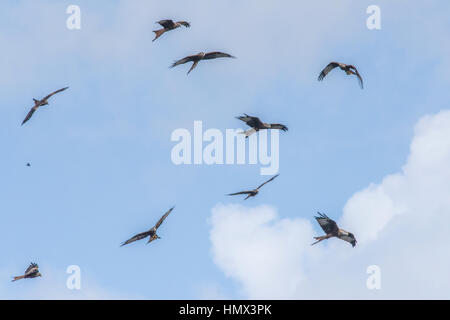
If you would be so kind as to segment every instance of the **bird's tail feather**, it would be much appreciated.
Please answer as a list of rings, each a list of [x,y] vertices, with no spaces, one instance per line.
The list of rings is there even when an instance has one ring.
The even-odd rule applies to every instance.
[[[314,237],[315,240],[318,240],[310,245],[314,245],[322,241],[323,239],[324,241],[324,237]]]
[[[154,41],[160,37],[165,31],[165,29],[162,29],[153,31],[155,34],[155,38],[151,41]]]
[[[12,282],[22,279],[26,276],[23,275],[21,276],[17,276],[13,278]]]

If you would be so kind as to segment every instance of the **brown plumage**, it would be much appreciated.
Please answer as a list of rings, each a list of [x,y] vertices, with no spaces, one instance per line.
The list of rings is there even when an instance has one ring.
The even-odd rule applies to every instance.
[[[148,243],[160,238],[156,233],[157,230],[163,222],[172,211],[175,208],[173,207],[163,215],[155,225],[150,230],[136,235],[122,243],[121,246],[123,246],[136,241],[139,240],[149,237]]]
[[[337,67],[346,72],[347,75],[356,75],[358,78],[361,89],[363,89],[363,80],[361,76],[355,66],[351,65],[349,65],[337,62],[331,62],[322,70],[318,78],[319,81],[322,81],[324,78],[329,72]]]
[[[66,87],[64,88],[63,88],[53,92],[42,99],[41,100],[33,99],[35,105],[34,105],[28,113],[24,120],[23,119],[22,125],[28,121],[33,115],[36,110],[40,107],[46,105],[48,105],[48,99],[54,95],[65,90],[69,88],[70,87]]]
[[[29,267],[26,270],[24,275],[14,277],[12,281],[14,282],[15,281],[22,279],[33,278],[40,277],[42,276],[40,272],[39,273],[39,268],[37,264],[35,263],[31,263]]]
[[[175,22],[173,20],[167,19],[166,20],[162,20],[157,22],[159,24],[164,28],[162,29],[161,29],[153,31],[155,34],[155,38],[151,41],[154,41],[160,37],[163,34],[168,31],[170,31],[180,27],[180,26],[184,26],[188,29],[190,27],[190,23],[185,21],[181,21]]]
[[[235,58],[235,57],[229,54],[220,52],[211,52],[207,53],[201,52],[197,54],[189,56],[174,62],[170,67],[172,68],[181,64],[183,64],[189,62],[193,62],[193,63],[191,67],[187,73],[188,74],[196,67],[199,61],[203,60],[214,59],[224,57],[231,58]]]
[[[256,196],[259,192],[259,189],[279,176],[279,173],[268,180],[266,181],[255,189],[251,190],[238,192],[237,193],[227,194],[230,196],[238,195],[243,194],[247,194],[247,197],[243,200],[247,200],[248,198]]]
[[[323,230],[327,234],[319,237],[313,237],[317,241],[312,244],[313,245],[329,238],[336,237],[340,239],[348,242],[354,247],[357,242],[353,234],[342,229],[338,227],[336,222],[324,214],[318,212],[318,214],[315,218]]]
[[[241,133],[245,134],[246,138],[252,134],[259,131],[259,130],[268,129],[279,129],[283,131],[288,131],[288,129],[285,125],[276,123],[271,124],[267,123],[264,123],[257,117],[250,116],[246,114],[244,114],[244,116],[235,117],[238,119],[245,122],[245,123],[252,128],[248,130]]]

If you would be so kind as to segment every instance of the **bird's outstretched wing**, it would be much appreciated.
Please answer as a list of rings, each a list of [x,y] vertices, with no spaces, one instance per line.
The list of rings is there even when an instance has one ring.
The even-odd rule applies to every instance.
[[[244,134],[245,136],[245,138],[247,138],[254,133],[256,133],[257,132],[255,128],[250,128],[252,129],[245,130],[247,131],[239,132],[239,134]]]
[[[261,187],[275,179],[275,178],[279,176],[279,174],[278,174],[274,176],[262,184],[258,187],[257,188],[258,191]]]
[[[263,125],[262,121],[257,117],[250,116],[246,114],[242,115],[244,116],[235,117],[238,119],[244,122],[249,126],[253,128],[261,128]]]
[[[172,68],[181,64],[188,63],[186,62],[194,61],[194,59],[198,56],[196,55],[190,55],[192,56],[188,56],[184,58],[174,62],[171,66],[171,68]]]
[[[337,233],[339,229],[335,221],[331,219],[327,216],[326,215],[319,212],[318,213],[319,216],[316,216],[315,218],[325,233],[328,234]]]
[[[122,243],[121,246],[123,246],[136,241],[143,239],[151,234],[147,231],[136,235]]]
[[[160,24],[162,27],[166,28],[170,28],[174,26],[174,24],[173,20],[169,19],[164,19],[166,20],[161,20],[156,23]]]
[[[288,127],[282,124],[272,124],[270,125],[271,129],[279,129],[283,131],[288,131]]]
[[[23,121],[21,125],[25,124],[28,120],[30,120],[34,113],[37,109],[37,107],[33,107],[33,109],[32,107]]]
[[[356,240],[353,234],[352,233],[348,233],[345,235],[339,235],[338,238],[345,241],[350,243],[353,247],[355,246],[357,241]]]
[[[219,52],[215,51],[217,52],[212,52],[206,53],[203,59],[212,59],[224,57],[232,58],[236,58],[235,57],[231,55],[226,53]]]
[[[362,90],[364,88],[363,81],[362,77],[361,76],[355,66],[351,65],[348,67],[353,70],[355,75],[358,77],[359,83]]]
[[[167,211],[160,219],[153,228],[158,229],[163,222],[172,211],[173,211],[174,207],[173,207]]]
[[[318,78],[318,81],[322,81],[325,76],[332,70],[340,65],[340,63],[336,62],[331,62],[322,70]]]
[[[245,194],[250,194],[253,192],[251,191],[242,191],[240,192],[239,192],[228,194],[228,196],[231,196]]]
[[[44,101],[49,99],[52,96],[69,88],[70,87],[65,87],[63,88],[62,88],[53,92],[42,99],[43,101],[44,99]]]
[[[29,267],[27,268],[25,272],[25,276],[27,276],[36,272],[38,272],[38,265],[35,263],[31,263]]]
[[[190,27],[190,23],[186,21],[178,21],[178,23],[188,28]]]

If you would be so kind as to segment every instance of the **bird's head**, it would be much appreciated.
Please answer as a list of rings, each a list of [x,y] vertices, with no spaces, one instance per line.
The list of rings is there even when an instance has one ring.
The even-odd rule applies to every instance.
[[[199,55],[200,56],[203,58],[205,56],[205,52],[200,52]]]

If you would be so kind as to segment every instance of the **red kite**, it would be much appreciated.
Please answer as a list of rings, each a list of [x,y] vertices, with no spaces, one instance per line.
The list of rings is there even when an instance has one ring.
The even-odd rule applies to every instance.
[[[121,244],[121,246],[123,246],[136,241],[139,240],[149,237],[148,243],[152,242],[153,240],[160,239],[160,238],[156,233],[157,230],[163,222],[172,211],[174,208],[173,206],[171,209],[164,214],[156,224],[155,226],[150,229],[151,230],[136,235]]]
[[[337,67],[346,72],[347,75],[355,75],[358,77],[361,88],[362,90],[363,88],[363,80],[355,66],[351,65],[347,65],[342,63],[336,62],[331,62],[322,70],[318,78],[319,81],[322,81],[325,76],[332,70]]]
[[[192,66],[191,67],[187,73],[188,74],[196,67],[199,61],[203,60],[214,59],[224,57],[231,58],[235,58],[235,57],[226,53],[218,52],[211,52],[207,53],[201,52],[195,55],[188,56],[175,62],[171,65],[171,69],[172,68],[181,64],[184,64],[188,62],[193,62]]]
[[[32,116],[37,109],[42,106],[47,105],[48,105],[48,99],[54,95],[65,90],[69,88],[70,87],[66,87],[61,89],[60,89],[48,95],[42,99],[41,100],[33,99],[35,105],[31,108],[31,109],[24,120],[23,119],[22,125],[28,121]]]
[[[245,122],[245,123],[252,128],[248,130],[241,133],[245,134],[246,138],[252,134],[259,131],[259,130],[266,129],[279,129],[283,131],[288,131],[288,129],[285,125],[276,123],[272,124],[267,123],[263,123],[259,118],[250,116],[246,114],[243,115],[245,116],[235,117],[238,119]]]
[[[353,234],[342,229],[338,227],[336,222],[324,214],[318,212],[319,216],[315,218],[323,230],[327,234],[319,237],[313,237],[317,241],[312,244],[313,245],[329,238],[336,237],[342,240],[349,242],[354,247],[357,242]]]
[[[30,265],[25,272],[25,274],[23,275],[14,277],[13,282],[22,279],[33,278],[40,277],[42,276],[40,272],[39,273],[38,265],[35,263],[31,263]]]
[[[156,22],[159,24],[164,28],[162,29],[152,31],[156,34],[155,38],[151,41],[154,41],[167,31],[170,31],[180,27],[182,25],[188,28],[190,27],[190,23],[183,21],[174,22],[173,20],[167,19],[168,20],[163,20]]]
[[[231,196],[243,194],[247,194],[247,197],[243,200],[247,200],[248,198],[256,196],[259,192],[259,189],[279,176],[279,174],[277,174],[259,186],[255,189],[247,191],[245,191],[229,194],[227,195]]]

